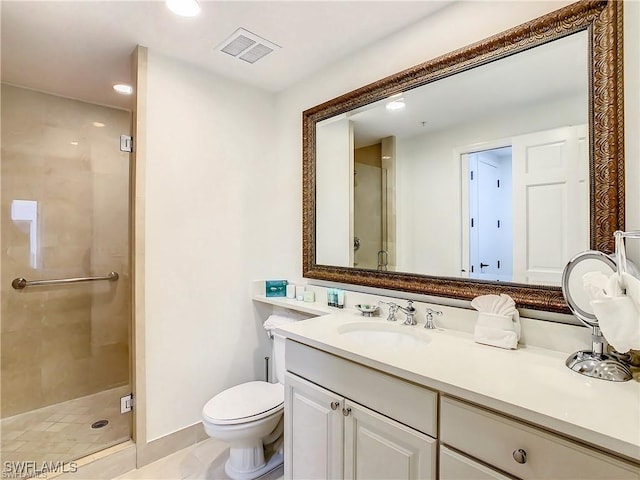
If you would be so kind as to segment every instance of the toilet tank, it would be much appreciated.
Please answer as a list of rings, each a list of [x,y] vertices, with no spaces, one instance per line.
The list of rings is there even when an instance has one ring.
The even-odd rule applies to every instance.
[[[273,338],[272,352],[273,370],[275,378],[277,382],[284,385],[285,363],[285,337],[274,333]]]

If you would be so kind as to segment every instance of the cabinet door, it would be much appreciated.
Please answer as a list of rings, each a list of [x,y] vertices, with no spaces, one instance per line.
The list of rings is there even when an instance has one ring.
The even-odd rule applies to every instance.
[[[343,398],[287,372],[285,376],[285,478],[302,480],[323,479],[337,480],[343,478],[343,416],[342,412]]]
[[[346,400],[345,433],[345,479],[377,480],[416,479],[427,480],[436,478],[436,440],[397,422],[374,412],[358,404]]]
[[[508,477],[473,460],[449,449],[444,446],[440,446],[440,453],[439,480],[512,480],[513,477]]]

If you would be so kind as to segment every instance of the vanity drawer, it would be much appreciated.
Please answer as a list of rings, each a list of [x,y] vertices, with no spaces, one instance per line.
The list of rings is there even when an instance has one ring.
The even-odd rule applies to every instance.
[[[288,339],[286,343],[285,358],[286,370],[306,379],[336,393],[368,407],[368,408],[433,437],[437,437],[437,393],[423,387],[404,380]]]
[[[638,466],[632,465],[597,451],[578,444],[561,437],[454,399],[441,397],[441,412],[440,435],[441,442],[510,474],[523,479],[595,479],[638,480],[639,476]],[[520,458],[525,463],[519,463],[514,458],[519,450],[526,452],[526,459]]]
[[[444,446],[440,446],[439,465],[439,480],[466,480],[470,479],[477,480],[514,480],[514,477],[508,477]]]

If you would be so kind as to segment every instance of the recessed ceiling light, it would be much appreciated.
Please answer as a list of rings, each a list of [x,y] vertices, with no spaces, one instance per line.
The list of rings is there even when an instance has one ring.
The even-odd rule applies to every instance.
[[[129,85],[123,84],[115,84],[117,85],[113,85],[113,89],[117,92],[121,94],[129,95],[133,93],[133,87]]]
[[[92,122],[92,124],[95,128],[96,127],[100,128],[105,126],[105,124],[101,122]]]
[[[200,12],[200,7],[196,0],[166,0],[166,5],[171,11],[177,15],[185,17],[192,17],[197,16]]]
[[[79,144],[79,142],[75,141],[71,141],[70,144],[74,146],[80,145]]]
[[[386,109],[389,110],[395,110],[402,109],[406,107],[406,104],[404,103],[404,99],[400,98],[399,99],[391,101],[386,104]]]

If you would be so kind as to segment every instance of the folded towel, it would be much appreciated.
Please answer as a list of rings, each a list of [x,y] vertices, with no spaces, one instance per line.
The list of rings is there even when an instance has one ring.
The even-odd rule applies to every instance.
[[[640,349],[640,280],[625,272],[612,274],[608,276],[600,272],[588,272],[583,275],[583,286],[591,299],[589,303],[598,321],[598,325],[607,342],[618,352],[625,353],[632,349]]]
[[[515,349],[520,338],[521,334],[521,328],[518,311],[512,298],[508,295],[504,294],[498,295],[485,295],[474,298],[471,303],[474,308],[479,311],[478,318],[474,332],[474,338],[476,342],[503,348]]]
[[[476,326],[482,327],[486,326],[505,330],[510,331],[515,331],[513,319],[510,315],[502,315],[495,313],[483,312],[479,312]]]
[[[296,321],[296,319],[288,317],[281,315],[270,315],[264,323],[263,325],[265,329],[270,332],[274,330],[278,327],[282,325]]]
[[[635,305],[639,313],[640,311],[640,280],[628,273],[621,273],[621,285],[626,291],[626,295],[631,298]]]
[[[511,297],[505,294],[495,295],[489,294],[491,295],[484,295],[476,297],[471,301],[471,306],[481,312],[495,313],[501,315],[513,315],[517,310],[515,306],[515,303]]]
[[[610,297],[614,297],[622,295],[622,289],[618,282],[618,274],[608,275],[598,271],[585,273],[583,276],[583,286],[591,299],[600,299]]]
[[[508,349],[517,349],[518,339],[515,331],[507,330],[502,328],[485,325],[476,325],[474,333],[474,340],[478,343]]]
[[[621,353],[625,353],[632,349],[640,349],[640,315],[633,300],[627,296],[605,298],[597,300],[592,300],[590,303],[598,320],[598,324],[605,338],[612,347],[617,351]]]
[[[471,302],[471,306],[478,311],[482,311],[486,312],[495,313],[495,308],[501,299],[499,295],[493,295],[484,295],[475,297]]]

